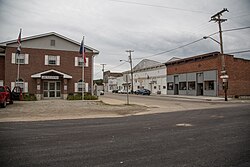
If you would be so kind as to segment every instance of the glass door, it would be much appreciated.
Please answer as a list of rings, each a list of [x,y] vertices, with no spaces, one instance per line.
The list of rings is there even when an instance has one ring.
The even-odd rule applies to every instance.
[[[60,87],[61,83],[59,82],[50,81],[48,82],[44,82],[43,87],[44,85],[43,89],[44,93],[43,92],[44,98],[60,98],[61,96],[61,85]]]

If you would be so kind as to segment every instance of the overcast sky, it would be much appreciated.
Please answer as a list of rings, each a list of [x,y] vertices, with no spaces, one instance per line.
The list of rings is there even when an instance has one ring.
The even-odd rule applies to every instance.
[[[110,70],[114,72],[121,72],[129,69],[129,64],[120,62],[119,59],[128,60],[128,53],[125,51],[129,49],[134,50],[132,54],[134,66],[144,58],[150,59],[164,63],[173,57],[178,57],[182,58],[215,51],[220,51],[219,45],[210,39],[202,40],[191,45],[155,56],[154,55],[176,48],[200,39],[204,36],[209,35],[218,31],[218,24],[214,22],[209,22],[211,16],[225,8],[230,12],[224,12],[222,18],[229,19],[221,25],[224,31],[225,30],[250,26],[250,0],[70,0],[72,1],[64,0],[0,0],[0,42],[16,39],[21,27],[23,31],[21,36],[25,37],[45,33],[53,31],[79,42],[84,34],[85,38],[85,44],[100,51],[100,53],[95,59],[95,78],[102,78],[101,64],[107,64],[104,70]],[[227,53],[238,51],[250,50],[250,29],[223,32],[224,52]],[[246,59],[250,59],[250,52],[242,54],[235,54],[235,57],[241,57]],[[212,38],[219,40],[217,33]]]

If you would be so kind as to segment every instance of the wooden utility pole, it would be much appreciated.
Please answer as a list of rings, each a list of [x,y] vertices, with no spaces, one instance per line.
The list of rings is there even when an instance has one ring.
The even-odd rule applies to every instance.
[[[226,9],[228,8],[224,8],[224,9],[217,13],[212,16],[211,15],[211,20],[209,21],[213,21],[218,22],[219,28],[220,41],[221,55],[221,64],[222,66],[220,79],[221,77],[223,80],[223,87],[225,95],[225,101],[228,101],[227,97],[228,81],[228,76],[226,70],[225,58],[224,54],[223,47],[222,32],[221,23],[227,21],[227,19],[221,19],[222,13],[227,12],[225,11],[230,12]]]
[[[127,50],[125,51],[129,53],[129,56],[128,56],[131,69],[131,87],[132,87],[131,91],[132,95],[134,93],[133,88],[133,75],[132,64],[132,60],[131,53],[135,51],[132,50]]]
[[[104,85],[105,87],[104,78],[104,68],[106,64],[99,64],[102,65],[103,78],[103,92],[104,90]]]

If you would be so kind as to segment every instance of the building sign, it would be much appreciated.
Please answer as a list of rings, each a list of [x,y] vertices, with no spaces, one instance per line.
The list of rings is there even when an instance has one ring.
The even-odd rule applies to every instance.
[[[55,80],[59,79],[59,76],[43,76],[40,78],[44,79]]]

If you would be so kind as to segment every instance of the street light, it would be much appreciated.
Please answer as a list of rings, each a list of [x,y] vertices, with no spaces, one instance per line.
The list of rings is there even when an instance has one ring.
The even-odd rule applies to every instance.
[[[209,36],[204,36],[203,39],[205,39],[209,38],[214,41],[220,45],[221,45],[221,43],[215,39]]]
[[[131,71],[130,69],[131,77],[131,92],[133,95],[133,74],[132,65],[132,61],[130,60],[131,61],[124,60],[120,60],[121,63],[122,61],[130,63]]]
[[[229,78],[226,72],[225,65],[225,60],[224,56],[223,49],[222,41],[220,42],[213,38],[209,36],[204,36],[203,39],[207,39],[208,38],[219,44],[221,49],[221,53],[222,59],[221,58],[222,62],[222,69],[220,78],[222,79],[223,86],[225,97],[225,101],[228,101],[227,96],[228,82],[228,78]]]

